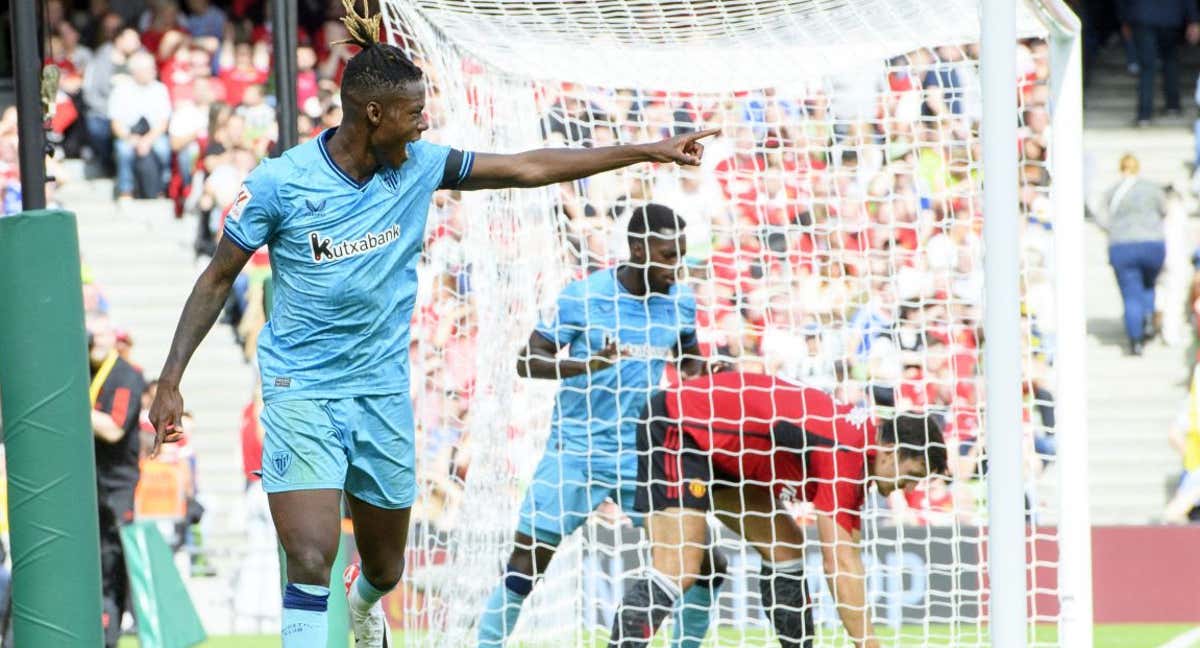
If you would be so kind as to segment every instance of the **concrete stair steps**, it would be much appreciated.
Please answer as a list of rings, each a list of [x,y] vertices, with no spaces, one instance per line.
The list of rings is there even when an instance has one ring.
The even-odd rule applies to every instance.
[[[134,341],[134,357],[149,378],[157,375],[168,350],[183,303],[201,269],[191,248],[197,225],[193,217],[174,219],[172,203],[163,200],[122,202],[113,201],[111,180],[83,180],[78,169],[68,164],[67,181],[57,194],[64,207],[77,213],[83,258],[108,300],[112,322],[130,332]],[[201,498],[206,508],[205,547],[219,552],[235,550],[243,532],[241,497],[244,490],[240,435],[241,411],[250,398],[254,378],[251,365],[245,363],[228,326],[218,323],[195,353],[181,386],[187,408],[196,414],[196,430],[191,442],[196,454]]]
[[[1148,345],[1142,358],[1127,356],[1121,319],[1122,305],[1107,258],[1107,242],[1104,233],[1089,224],[1086,234],[1088,349],[1088,426],[1091,511],[1095,524],[1138,523],[1158,519],[1166,499],[1165,483],[1178,468],[1179,461],[1166,442],[1166,431],[1186,393],[1189,360],[1187,347],[1169,348],[1157,342]],[[1100,195],[1118,181],[1118,159],[1127,152],[1133,152],[1141,162],[1143,177],[1186,190],[1191,176],[1185,163],[1193,158],[1192,122],[1197,112],[1192,98],[1200,62],[1200,53],[1185,47],[1181,80],[1183,118],[1157,118],[1149,129],[1131,128],[1136,108],[1137,79],[1126,71],[1123,51],[1117,46],[1104,50],[1085,93],[1085,175],[1091,206],[1101,207]],[[1155,99],[1162,106],[1161,89]]]

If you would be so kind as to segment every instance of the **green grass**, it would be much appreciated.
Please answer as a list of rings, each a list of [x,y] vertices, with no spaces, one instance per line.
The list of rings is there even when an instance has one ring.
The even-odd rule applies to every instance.
[[[1127,625],[1097,625],[1095,633],[1095,648],[1155,648],[1194,627],[1190,625],[1152,624],[1131,624]],[[896,632],[881,627],[878,632],[885,645],[942,647],[986,646],[986,637],[982,628],[978,630],[962,626],[957,628],[957,637],[953,636],[949,626],[931,626],[927,629],[919,626],[907,626]],[[768,632],[756,630],[739,631],[723,627],[714,641],[711,637],[705,648],[763,648],[776,645]],[[280,644],[276,636],[227,636],[213,638],[202,644],[200,648],[277,648]],[[1055,626],[1037,626],[1034,639],[1039,645],[1054,645],[1057,632]],[[826,640],[818,644],[823,648],[840,648],[850,645],[843,641]],[[119,648],[135,648],[139,645],[135,639],[127,638],[121,641]],[[604,647],[605,637],[597,635],[593,644],[598,648]],[[394,639],[398,645],[403,646],[403,635],[398,634]],[[656,647],[666,645],[664,641],[655,642]],[[519,648],[535,648],[533,644]]]

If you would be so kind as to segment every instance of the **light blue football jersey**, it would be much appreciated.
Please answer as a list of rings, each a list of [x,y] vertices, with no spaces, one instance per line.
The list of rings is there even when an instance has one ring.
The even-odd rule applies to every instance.
[[[452,150],[462,162],[455,184],[468,176],[473,156],[419,140],[408,145],[408,158],[399,169],[381,169],[363,183],[357,183],[335,164],[324,146],[333,131],[329,129],[310,141],[286,151],[281,157],[264,161],[248,176],[226,220],[224,235],[246,251],[269,245],[274,292],[271,314],[257,342],[264,400],[329,399],[408,392],[409,388],[409,358],[410,323],[417,293],[417,267],[432,195],[443,183]]]
[[[568,346],[571,358],[585,359],[603,349],[607,339],[614,337],[623,355],[614,366],[600,371],[563,379],[557,391],[549,447],[594,455],[600,453],[631,452],[636,449],[636,430],[650,395],[660,384],[666,363],[678,349],[686,348],[696,343],[695,297],[690,288],[676,283],[668,294],[633,295],[622,286],[613,268],[596,272],[565,287],[558,297],[555,317],[537,324],[536,331],[560,347]]]

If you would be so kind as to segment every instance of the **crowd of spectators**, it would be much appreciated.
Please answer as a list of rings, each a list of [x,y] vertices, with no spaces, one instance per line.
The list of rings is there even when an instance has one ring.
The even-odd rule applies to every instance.
[[[825,79],[794,95],[771,89],[718,96],[566,86],[536,87],[545,140],[552,145],[592,146],[649,140],[700,127],[722,127],[722,134],[708,143],[703,167],[645,166],[559,186],[557,204],[563,264],[570,280],[623,259],[624,217],[632,207],[652,200],[673,207],[687,220],[689,282],[697,294],[700,341],[707,354],[728,357],[741,369],[770,371],[828,389],[843,401],[939,414],[956,457],[950,477],[886,504],[899,522],[978,522],[982,513],[983,450],[981,357],[982,221],[977,46],[921,49],[846,76],[852,81]],[[460,495],[447,476],[461,475],[470,459],[465,439],[475,369],[477,313],[473,307],[471,267],[463,239],[465,217],[456,195],[438,197],[427,242],[422,301],[415,328],[414,372],[424,372],[426,390],[416,400],[424,425],[425,467],[436,466],[433,477],[440,508]],[[1030,519],[1042,505],[1034,485],[1055,454],[1053,422],[1053,359],[1052,214],[1049,209],[1047,45],[1028,40],[1019,47],[1023,327],[1026,407],[1023,429],[1000,431],[1025,438]],[[429,104],[436,126],[426,137],[439,139],[437,91]],[[509,442],[525,448],[525,429],[513,429]]]
[[[798,93],[768,89],[718,97],[565,85],[536,88],[547,143],[581,147],[639,141],[703,126],[723,127],[698,170],[645,166],[558,187],[557,209],[563,264],[574,278],[622,259],[623,217],[631,207],[651,200],[672,206],[687,219],[689,281],[698,295],[701,340],[706,353],[727,356],[743,369],[775,372],[828,389],[844,400],[939,412],[958,456],[952,479],[890,504],[904,520],[976,519],[983,440],[980,410],[981,191],[977,47],[920,49],[839,80],[825,79]],[[170,197],[178,215],[197,214],[196,253],[211,254],[225,213],[246,174],[274,149],[277,131],[271,83],[270,29],[260,3],[154,0],[142,10],[124,13],[99,0],[80,12],[50,0],[48,58],[64,72],[51,138],[63,155],[83,157],[92,175],[114,175],[116,199]],[[426,247],[421,303],[414,329],[414,370],[423,373],[418,440],[428,496],[426,515],[451,526],[472,450],[468,436],[478,327],[460,196],[447,192],[437,196]],[[1027,335],[1026,426],[1008,433],[1024,435],[1034,476],[1054,455],[1051,373],[1053,351],[1047,152],[1047,46],[1037,40],[1020,46],[1021,184],[1024,259],[1022,324]],[[340,121],[338,80],[352,49],[329,45],[344,36],[340,2],[312,2],[299,28],[298,69],[299,132],[303,141]],[[269,312],[270,284],[266,255],[258,254],[240,279],[226,314],[251,362],[257,331]],[[8,113],[0,120],[0,164],[15,161],[15,124]],[[248,482],[253,482],[255,436],[262,434],[251,413],[243,430]],[[430,116],[438,123],[439,98],[434,76]],[[528,443],[526,430],[511,431],[514,446]],[[1030,509],[1039,507],[1031,487]]]
[[[156,389],[156,381],[144,379],[144,370],[136,358],[132,334],[114,324],[104,293],[85,264],[83,272],[83,299],[91,375],[92,423],[96,459],[106,646],[115,646],[124,623],[132,623],[132,618],[125,618],[130,594],[122,539],[124,527],[136,521],[156,523],[174,551],[184,551],[193,573],[207,569],[207,561],[199,550],[199,523],[203,513],[195,475],[197,458],[191,445],[195,417],[187,411],[182,420],[184,435],[180,442],[164,447],[157,457],[149,457],[155,435],[147,414]]]
[[[276,138],[274,102],[270,84],[271,36],[264,14],[266,3],[199,0],[157,0],[141,1],[95,0],[84,7],[62,0],[47,0],[45,61],[58,67],[61,79],[48,134],[58,156],[84,158],[90,176],[113,176],[115,198],[171,198],[179,215],[191,210],[204,214],[200,244],[210,250],[223,208],[230,203],[242,179],[271,149]],[[345,36],[344,27],[335,20],[342,8],[336,0],[310,0],[304,4],[299,32],[297,90],[301,138],[339,121],[337,82],[348,55],[344,48],[331,48],[328,44]],[[5,130],[0,160],[6,181],[15,165],[15,146],[10,152]]]
[[[532,87],[547,144],[579,147],[643,141],[701,127],[721,126],[699,169],[646,165],[555,187],[555,210],[564,281],[613,265],[624,257],[624,222],[631,208],[652,201],[669,205],[688,221],[687,281],[697,295],[700,340],[706,355],[729,358],[739,369],[774,373],[830,391],[845,402],[940,415],[953,456],[950,475],[873,505],[885,521],[908,524],[971,524],[984,522],[982,334],[982,179],[977,46],[969,44],[916,50],[857,73],[815,82],[801,92],[772,89],[709,96],[626,89],[612,90],[565,84]],[[232,0],[93,1],[79,11],[63,0],[47,0],[47,60],[63,72],[49,137],[57,152],[49,159],[83,158],[92,177],[114,177],[114,200],[168,198],[176,215],[196,218],[196,254],[211,255],[225,215],[246,175],[277,146],[267,3]],[[455,527],[475,446],[470,437],[480,326],[463,200],[454,192],[439,192],[430,218],[412,348],[421,490],[413,518],[441,530]],[[1025,402],[1023,429],[995,431],[1025,439],[1029,518],[1041,510],[1036,479],[1054,459],[1052,212],[1049,207],[1047,45],[1030,39],[1019,46],[1020,186]],[[352,49],[330,44],[345,37],[340,0],[302,0],[296,97],[301,142],[341,122],[338,82]],[[261,466],[261,396],[256,392],[245,406],[241,430],[247,497],[247,557],[239,567],[238,608],[271,616],[275,539],[256,472]],[[252,364],[257,336],[270,311],[271,285],[267,256],[260,250],[240,278],[224,316]],[[196,455],[185,441],[158,458],[182,484],[182,508],[162,518],[176,547],[192,545],[201,513],[195,478]],[[102,291],[86,276],[84,289],[89,331],[139,372],[130,335],[112,326]],[[0,113],[0,213],[19,212],[15,107]],[[1195,387],[1172,435],[1190,461],[1184,492],[1200,502],[1200,442],[1182,439],[1200,425]],[[508,432],[513,475],[526,475],[539,454],[536,425],[514,425]],[[433,68],[417,58],[431,75],[430,139],[452,145]],[[548,424],[549,393],[544,386],[516,384],[516,398],[540,402],[526,422]],[[153,437],[145,414],[155,387],[151,380],[141,396],[139,467],[162,476],[144,457]],[[1200,322],[1200,279],[1189,299]],[[606,504],[598,514],[616,520],[621,511]],[[795,514],[807,519],[811,512],[798,503]]]

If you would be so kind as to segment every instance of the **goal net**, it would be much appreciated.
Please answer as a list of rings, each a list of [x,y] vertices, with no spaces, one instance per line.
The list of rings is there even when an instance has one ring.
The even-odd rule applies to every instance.
[[[511,152],[546,146],[588,147],[651,141],[700,128],[719,128],[698,168],[644,164],[571,183],[537,189],[438,194],[429,220],[412,354],[421,486],[402,595],[390,610],[404,624],[406,646],[472,646],[487,595],[499,583],[513,540],[519,505],[549,438],[558,382],[518,378],[515,359],[538,321],[554,321],[556,299],[564,285],[620,263],[628,253],[625,229],[631,209],[652,202],[668,205],[687,220],[686,280],[696,299],[697,337],[706,356],[726,358],[743,370],[776,374],[828,391],[842,401],[875,409],[936,413],[942,421],[951,460],[950,479],[928,479],[909,495],[870,496],[862,515],[868,603],[883,643],[910,646],[987,645],[985,386],[982,379],[983,223],[978,9],[967,0],[730,0],[650,1],[382,0],[387,32],[428,74],[429,139],[467,150]],[[1049,15],[1039,2],[1020,2],[1018,23],[1019,181],[1025,417],[1023,429],[994,431],[1025,439],[1027,514],[1029,637],[1033,645],[1054,645],[1058,615],[1054,403],[1056,331],[1050,125]],[[510,646],[601,646],[620,600],[624,580],[645,562],[645,540],[618,506],[606,501],[559,546],[555,559],[526,602]],[[714,612],[710,645],[776,646],[757,593],[758,554],[713,521],[713,535],[731,563]],[[844,635],[824,579],[816,532],[808,533],[807,567],[821,646],[843,645]],[[802,526],[814,523],[812,506],[802,501],[787,504]],[[678,379],[669,366],[662,384]],[[614,412],[592,412],[599,422]]]

